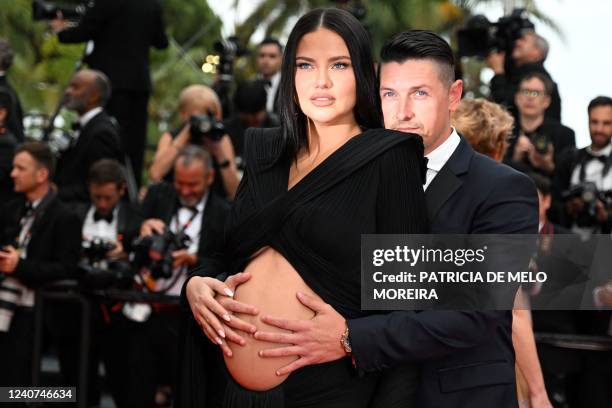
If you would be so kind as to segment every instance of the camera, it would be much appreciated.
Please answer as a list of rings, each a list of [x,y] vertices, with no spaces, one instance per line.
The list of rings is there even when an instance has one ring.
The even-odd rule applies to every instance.
[[[523,9],[514,9],[512,13],[508,16],[504,16],[494,23],[490,22],[484,15],[476,15],[468,19],[464,27],[458,31],[457,35],[458,43],[458,53],[460,57],[470,57],[474,56],[486,58],[493,50],[503,51],[507,51],[511,50],[515,41],[522,36],[524,32],[534,30],[534,25],[526,16],[526,11]]]
[[[209,113],[208,115],[193,115],[189,118],[190,132],[190,144],[202,145],[205,137],[213,141],[219,141],[226,132],[224,124],[216,119],[213,114]]]
[[[69,20],[78,20],[85,14],[86,8],[84,4],[72,5],[58,4],[50,2],[46,2],[41,0],[34,0],[32,3],[32,17],[34,21],[52,20],[56,18],[58,13],[62,13],[64,19]]]
[[[214,43],[213,46],[216,52],[220,54],[220,59],[218,68],[219,78],[221,81],[230,82],[233,80],[233,69],[235,58],[249,54],[248,50],[240,45],[238,37],[234,36],[231,36],[226,39],[223,39]]]
[[[82,274],[80,282],[83,287],[91,289],[104,289],[109,287],[124,288],[128,288],[132,286],[134,273],[132,268],[128,261],[120,260],[115,260],[107,259],[107,253],[115,248],[117,245],[110,241],[96,237],[90,240],[84,240],[82,243],[82,250],[83,258],[78,265],[79,270]]]
[[[549,145],[551,142],[550,138],[547,134],[539,132],[528,135],[537,153],[541,155],[544,155],[548,153]]]
[[[106,258],[108,252],[115,249],[116,245],[109,241],[97,237],[90,240],[83,240],[82,245],[83,256],[92,264],[96,264]]]
[[[562,192],[562,198],[566,201],[575,198],[580,198],[584,203],[584,208],[581,214],[580,213],[576,220],[576,224],[580,227],[590,227],[598,224],[596,217],[597,213],[596,204],[598,200],[603,202],[604,205],[607,209],[612,203],[612,191],[599,191],[595,183],[591,182],[583,182],[574,186],[566,191]]]
[[[148,269],[155,280],[160,278],[167,279],[171,277],[173,270],[172,265],[173,261],[172,254],[175,251],[188,248],[191,240],[187,234],[183,231],[175,233],[167,229],[163,234],[155,234],[138,238],[134,242],[134,265],[139,269],[144,267]]]

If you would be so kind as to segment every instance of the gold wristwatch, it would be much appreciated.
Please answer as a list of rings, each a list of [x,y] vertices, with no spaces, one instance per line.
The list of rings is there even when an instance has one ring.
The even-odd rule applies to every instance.
[[[346,324],[346,326],[345,330],[340,339],[340,342],[344,350],[349,357],[352,353],[352,349],[349,338],[349,331],[348,324]]]

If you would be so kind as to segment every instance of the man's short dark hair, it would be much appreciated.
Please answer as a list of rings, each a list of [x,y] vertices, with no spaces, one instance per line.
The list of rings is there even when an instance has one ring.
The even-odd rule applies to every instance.
[[[588,106],[588,113],[590,114],[591,110],[597,107],[604,106],[612,106],[612,98],[611,98],[607,96],[599,96],[590,101],[590,102]]]
[[[454,72],[455,61],[453,52],[448,42],[438,35],[430,31],[424,30],[409,30],[395,35],[384,44],[380,54],[381,63],[397,62],[401,64],[408,60],[431,60],[438,65],[440,79],[445,83],[449,85],[455,80],[455,70]]]
[[[264,45],[271,45],[269,44],[276,45],[278,48],[280,53],[282,54],[283,52],[283,47],[281,44],[278,40],[278,39],[271,37],[267,37],[258,45],[258,49],[259,48]]]
[[[541,72],[533,71],[535,72],[530,72],[524,75],[521,79],[519,83],[519,89],[516,91],[520,91],[520,85],[524,82],[528,80],[534,79],[534,78],[539,80],[543,83],[546,94],[550,96],[552,94],[554,85],[552,81],[549,76]]]
[[[118,161],[110,159],[102,159],[97,161],[90,167],[88,177],[88,184],[103,185],[109,183],[114,183],[120,189],[125,183],[125,178],[122,166]]]
[[[94,85],[97,91],[99,96],[100,106],[105,106],[111,96],[111,85],[110,81],[106,75],[102,72],[97,70],[91,70],[95,73],[95,78]]]
[[[18,146],[15,151],[15,156],[20,153],[25,152],[29,153],[33,158],[39,167],[43,167],[47,169],[49,173],[49,178],[52,178],[55,170],[55,159],[51,150],[47,145],[41,142],[27,142]]]
[[[550,180],[546,177],[540,174],[531,172],[533,173],[529,173],[529,176],[533,181],[537,189],[542,195],[547,196],[551,195],[552,191],[551,188],[551,184]]]
[[[234,103],[238,111],[242,113],[256,113],[266,109],[267,93],[263,82],[259,80],[252,81],[245,81],[238,84],[234,96]]]
[[[14,55],[13,51],[9,43],[5,39],[0,39],[0,70],[5,71],[9,69],[12,64]]]

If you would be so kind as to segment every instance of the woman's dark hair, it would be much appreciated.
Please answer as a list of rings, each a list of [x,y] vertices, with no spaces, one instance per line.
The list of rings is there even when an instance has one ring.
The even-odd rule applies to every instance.
[[[329,8],[318,8],[307,13],[300,18],[290,33],[283,57],[279,90],[279,112],[283,136],[286,142],[286,152],[291,159],[295,159],[299,150],[308,145],[307,118],[301,110],[299,105],[295,86],[296,54],[299,43],[303,36],[320,28],[326,28],[338,34],[344,41],[349,51],[354,74],[357,82],[356,91],[356,103],[353,111],[357,124],[363,129],[379,128],[383,126],[381,105],[370,40],[367,32],[358,20],[350,13],[341,9]]]

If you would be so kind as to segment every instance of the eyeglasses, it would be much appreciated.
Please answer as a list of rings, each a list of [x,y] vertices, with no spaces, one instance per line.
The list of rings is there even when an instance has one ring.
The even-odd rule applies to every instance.
[[[541,90],[535,90],[531,89],[521,88],[519,91],[520,94],[524,96],[528,96],[535,97],[546,95],[546,92]]]

